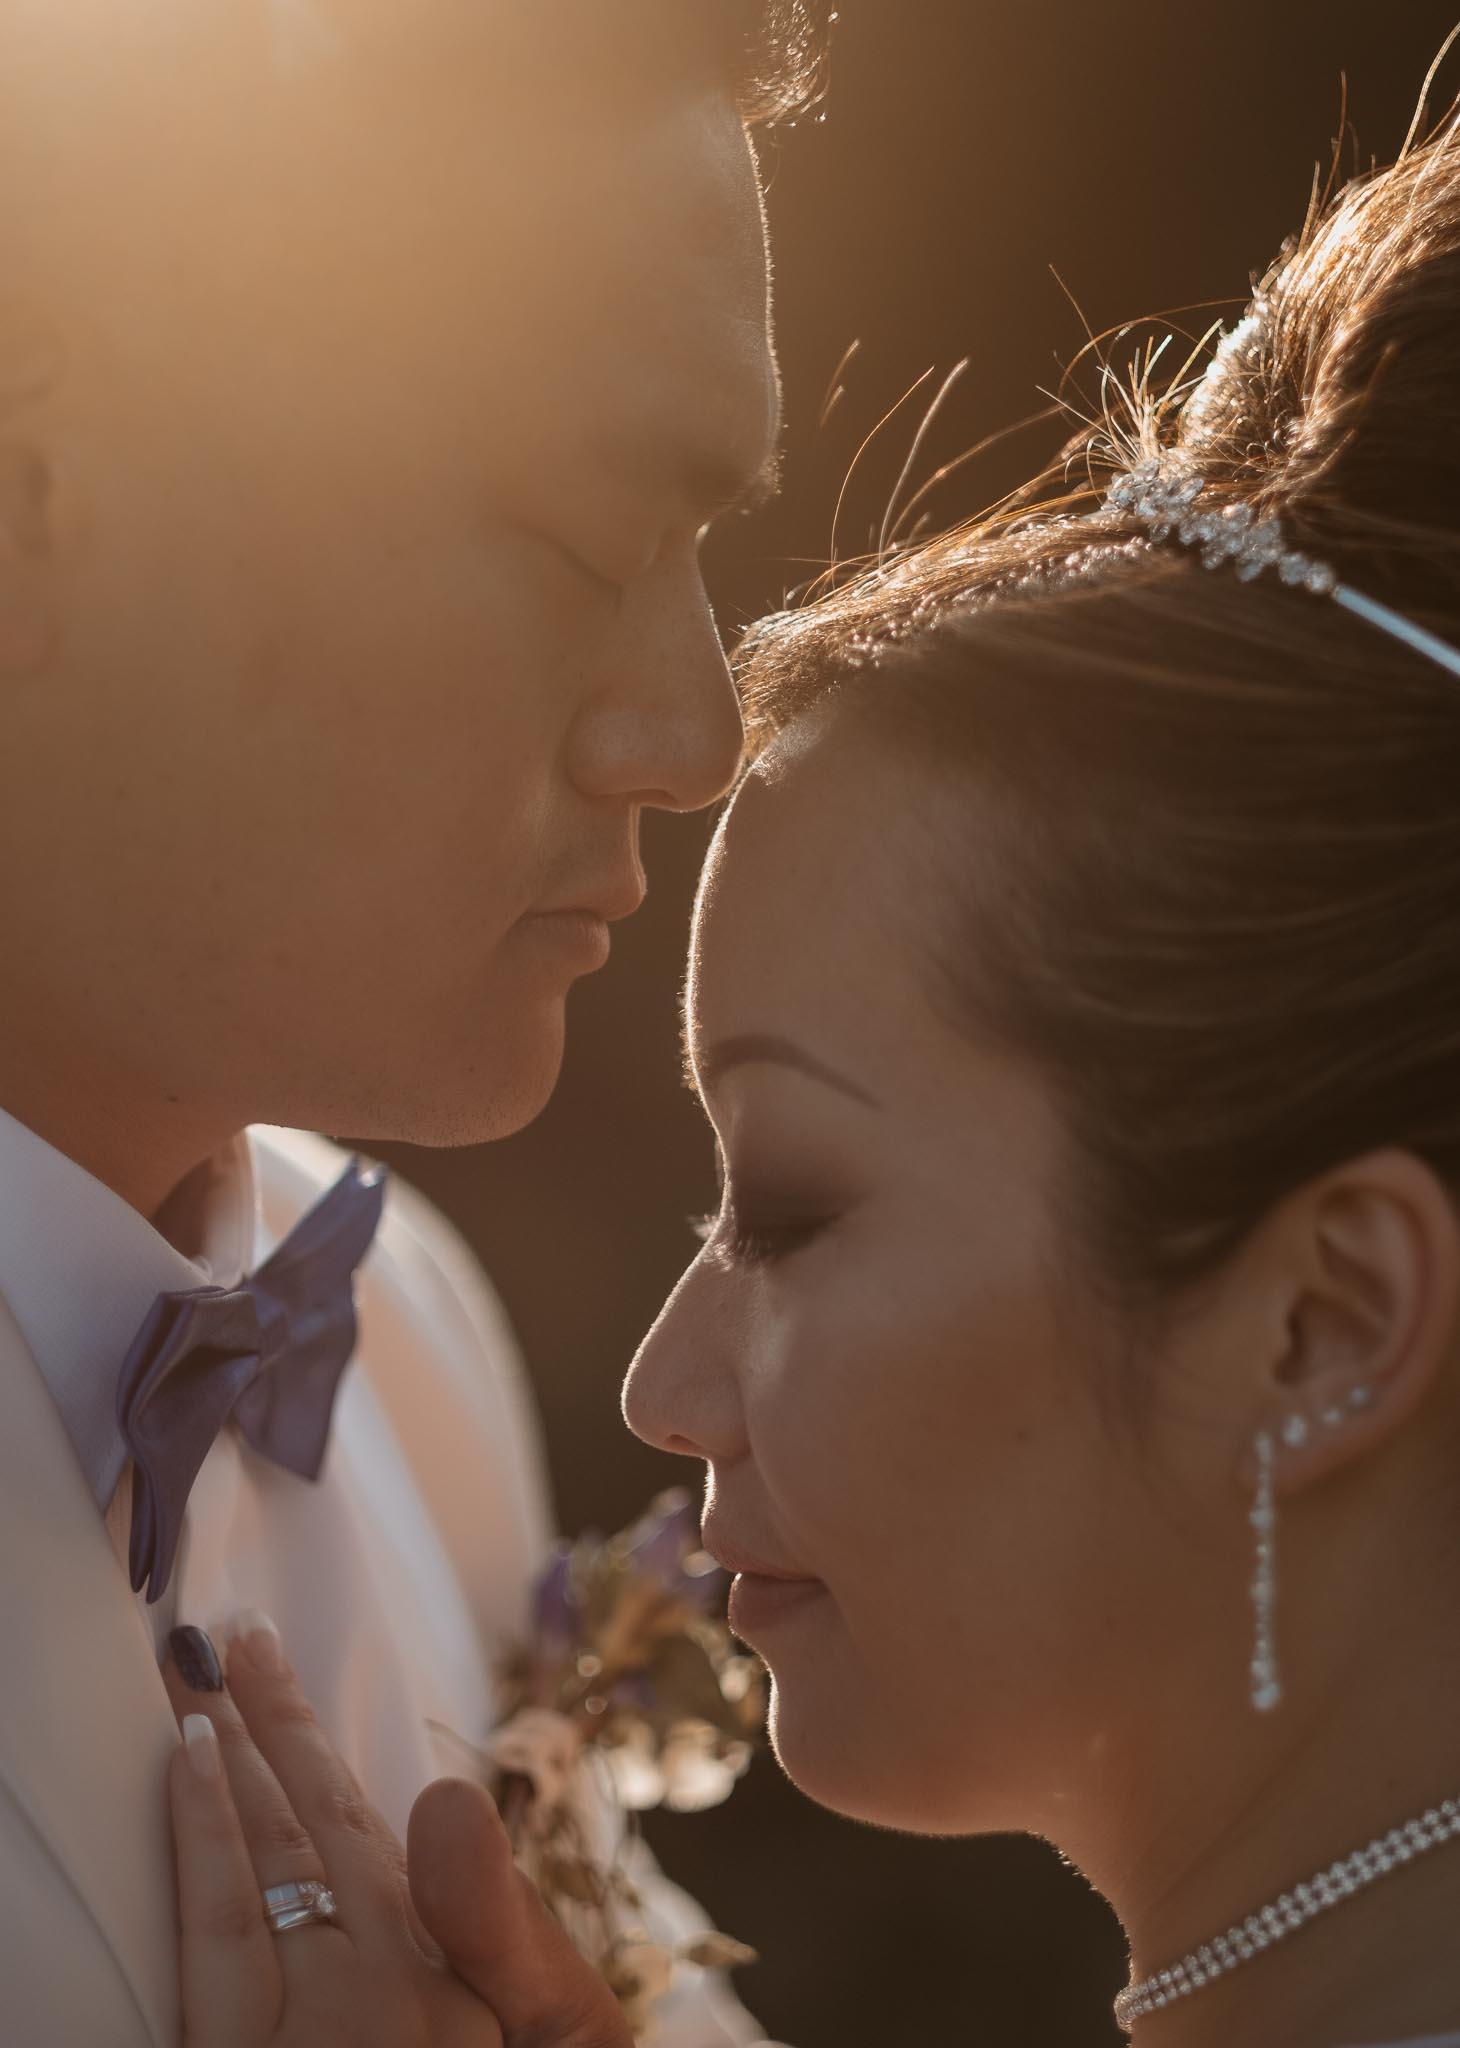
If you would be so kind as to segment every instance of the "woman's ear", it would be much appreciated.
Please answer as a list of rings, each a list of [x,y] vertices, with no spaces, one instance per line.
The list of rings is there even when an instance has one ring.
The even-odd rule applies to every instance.
[[[1264,1412],[1254,1418],[1253,1441],[1265,1431],[1275,1446],[1277,1483],[1285,1490],[1296,1490],[1386,1441],[1430,1395],[1460,1346],[1460,1209],[1434,1171],[1414,1154],[1387,1148],[1361,1156],[1299,1189],[1263,1226],[1285,1299],[1282,1341],[1273,1345],[1259,1392]],[[1244,1456],[1244,1478],[1255,1481],[1255,1451]]]

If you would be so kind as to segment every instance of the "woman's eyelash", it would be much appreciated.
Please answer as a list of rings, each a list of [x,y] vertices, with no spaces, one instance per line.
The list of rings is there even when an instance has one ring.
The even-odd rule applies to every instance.
[[[708,1245],[724,1232],[721,1255],[733,1264],[751,1266],[769,1263],[788,1256],[809,1243],[827,1227],[828,1218],[805,1218],[774,1225],[757,1226],[750,1222],[710,1214],[690,1219],[691,1232],[702,1245]]]

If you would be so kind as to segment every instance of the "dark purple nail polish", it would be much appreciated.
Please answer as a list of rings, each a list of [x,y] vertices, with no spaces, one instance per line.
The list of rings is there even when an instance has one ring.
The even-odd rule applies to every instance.
[[[173,1630],[169,1637],[169,1648],[179,1675],[191,1690],[202,1693],[221,1692],[225,1686],[218,1658],[211,1640],[205,1632],[193,1626],[185,1626]]]

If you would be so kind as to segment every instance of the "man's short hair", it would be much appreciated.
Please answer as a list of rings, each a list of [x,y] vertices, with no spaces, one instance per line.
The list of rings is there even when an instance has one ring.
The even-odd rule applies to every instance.
[[[828,0],[534,0],[539,23],[555,22],[578,49],[641,81],[652,75],[683,75],[697,70],[729,80],[748,123],[764,126],[806,110],[823,92],[831,21]]]
[[[731,60],[738,58],[736,84],[747,119],[760,124],[782,119],[813,105],[824,91],[831,18],[822,0],[729,0],[706,0],[707,5],[723,7],[732,17],[732,29],[739,30]]]

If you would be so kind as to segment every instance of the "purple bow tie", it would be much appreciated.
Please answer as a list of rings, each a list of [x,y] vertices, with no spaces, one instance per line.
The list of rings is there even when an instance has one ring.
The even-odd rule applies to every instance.
[[[235,1289],[210,1288],[158,1296],[123,1364],[118,1385],[118,1418],[123,1441],[135,1465],[129,1562],[134,1591],[147,1584],[149,1605],[163,1597],[174,1567],[188,1497],[210,1447],[230,1416],[257,1452],[303,1478],[315,1480],[322,1466],[337,1388],[357,1340],[352,1280],[378,1229],[384,1201],[385,1169],[355,1162],[255,1273]]]

